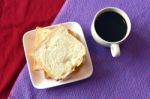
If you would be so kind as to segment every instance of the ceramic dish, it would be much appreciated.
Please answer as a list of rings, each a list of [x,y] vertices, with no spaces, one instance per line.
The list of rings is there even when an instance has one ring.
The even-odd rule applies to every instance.
[[[70,78],[66,79],[68,80],[62,81],[56,81],[52,79],[46,79],[44,76],[44,75],[43,71],[33,71],[32,69],[31,60],[29,56],[29,52],[32,48],[33,47],[33,43],[35,36],[35,30],[32,30],[25,33],[23,37],[23,44],[26,58],[27,62],[27,64],[31,81],[34,87],[38,89],[42,89],[58,86],[65,84],[74,82],[85,79],[89,77],[90,77],[93,72],[93,68],[91,60],[88,49],[84,36],[81,26],[76,22],[68,22],[64,23],[60,23],[62,24],[67,27],[67,28],[72,30],[74,31],[79,35],[81,42],[85,45],[86,49],[86,54],[85,61],[82,65],[79,70],[71,74]],[[53,26],[44,27],[47,28],[51,28],[57,26],[55,25],[51,25]]]

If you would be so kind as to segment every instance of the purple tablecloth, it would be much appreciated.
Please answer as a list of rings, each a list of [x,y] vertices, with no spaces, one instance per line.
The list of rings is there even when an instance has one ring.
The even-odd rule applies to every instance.
[[[54,24],[63,22],[72,21],[76,21],[80,23],[83,29],[86,39],[92,60],[94,68],[93,75],[89,78],[85,80],[65,85],[53,88],[46,89],[42,90],[35,89],[32,85],[29,76],[28,70],[26,65],[20,74],[13,88],[9,97],[11,99],[70,99],[150,99],[150,0],[67,0],[61,11],[54,22]],[[92,38],[90,29],[91,23],[96,12],[102,8],[108,6],[113,6],[118,7],[124,10],[129,16],[131,20],[132,25],[132,29],[131,33],[129,37],[121,46],[121,56],[117,58],[112,58],[109,49],[103,47],[97,44]]]

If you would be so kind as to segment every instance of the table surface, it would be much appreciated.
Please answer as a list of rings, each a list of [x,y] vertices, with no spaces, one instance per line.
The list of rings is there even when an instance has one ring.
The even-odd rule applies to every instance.
[[[93,75],[89,78],[85,80],[65,85],[53,88],[46,89],[42,90],[35,89],[32,85],[29,76],[28,70],[26,65],[20,74],[13,88],[9,97],[12,99],[19,97],[22,99],[38,99],[42,98],[47,99],[149,99],[150,97],[150,50],[149,52],[150,46],[150,5],[150,1],[148,0],[93,0],[67,0],[60,12],[56,18],[53,24],[70,21],[75,21],[81,24],[83,29],[92,60],[94,70]],[[97,44],[92,38],[90,29],[93,18],[97,11],[103,8],[110,6],[118,7],[124,10],[129,16],[131,20],[132,26],[131,33],[127,39],[122,43],[121,48],[121,56],[117,58],[112,58],[111,54],[109,49]]]

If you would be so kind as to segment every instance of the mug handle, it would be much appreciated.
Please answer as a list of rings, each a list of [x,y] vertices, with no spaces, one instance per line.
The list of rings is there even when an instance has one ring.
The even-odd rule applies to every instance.
[[[111,51],[112,57],[116,57],[120,56],[120,49],[119,44],[112,44],[111,43],[110,48]]]

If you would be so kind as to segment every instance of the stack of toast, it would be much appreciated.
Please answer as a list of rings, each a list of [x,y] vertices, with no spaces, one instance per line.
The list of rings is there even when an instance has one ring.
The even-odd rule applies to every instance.
[[[30,53],[30,54],[32,58],[32,64],[33,70],[42,70],[45,72],[45,76],[46,78],[50,78],[56,80],[63,80],[65,79],[75,71],[76,71],[77,68],[83,66],[80,64],[82,64],[84,60],[84,56],[86,55],[86,51],[85,47],[82,43],[78,38],[77,34],[71,30],[60,24],[61,25],[56,25],[55,27],[51,28],[50,29],[37,27],[36,30],[34,43],[33,48]]]

